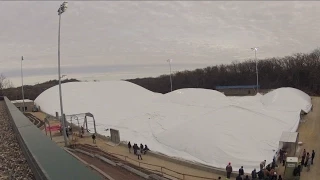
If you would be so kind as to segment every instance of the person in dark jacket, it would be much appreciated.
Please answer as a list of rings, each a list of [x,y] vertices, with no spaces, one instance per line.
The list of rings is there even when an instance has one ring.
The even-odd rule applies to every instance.
[[[293,175],[296,176],[300,176],[300,171],[299,167],[296,167],[293,172]]]
[[[236,180],[243,180],[243,179],[240,174],[236,177]]]
[[[135,142],[133,146],[134,154],[137,155],[137,151],[138,147],[136,143]]]
[[[94,134],[92,134],[92,138],[94,145],[96,142],[96,135]]]
[[[262,180],[264,178],[264,174],[263,170],[260,170],[258,173],[259,180]]]
[[[313,161],[315,157],[315,152],[316,151],[312,150],[311,161],[312,166],[313,165]]]
[[[140,150],[143,151],[144,147],[142,143],[140,145]],[[142,151],[141,153],[143,153]]]
[[[148,153],[147,152],[147,151],[151,151],[150,150],[146,144],[143,150],[144,154]]]
[[[278,180],[283,180],[281,175],[279,175]]]
[[[252,180],[255,180],[257,178],[257,174],[256,169],[254,169],[251,174]]]
[[[244,175],[244,170],[242,165],[241,168],[239,170],[239,174],[241,177],[242,179]]]
[[[227,166],[226,165],[227,178],[230,179],[231,174],[233,170],[230,162],[229,162]]]
[[[130,140],[128,144],[129,153],[131,153],[131,149],[132,145],[131,146]]]
[[[246,180],[250,180],[248,175],[245,175],[247,176],[243,179]]]

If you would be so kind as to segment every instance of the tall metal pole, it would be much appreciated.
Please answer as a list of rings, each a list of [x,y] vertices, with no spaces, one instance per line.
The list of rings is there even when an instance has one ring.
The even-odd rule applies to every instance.
[[[171,93],[172,91],[172,79],[171,66],[171,59],[169,59],[168,62],[169,62],[170,72],[170,79],[171,89]]]
[[[256,83],[257,87],[257,94],[259,91],[259,80],[258,67],[258,63],[256,54],[257,50],[255,48],[255,54],[256,68],[256,81],[257,85]]]
[[[61,123],[63,127],[63,129],[62,127],[63,133],[65,145],[66,146],[68,145],[67,141],[66,132],[65,122],[63,108],[62,96],[61,83],[61,78],[60,61],[60,37],[61,21],[61,17],[62,11],[61,13],[61,8],[59,8],[59,21],[58,38],[58,70],[59,86],[59,92],[60,102],[61,118]]]
[[[24,90],[23,75],[23,67],[22,69],[23,65],[22,67],[23,56],[22,55],[21,62],[21,77],[22,87],[21,85],[22,90],[21,88],[22,92],[23,106],[23,112],[25,112],[25,105],[24,94]]]

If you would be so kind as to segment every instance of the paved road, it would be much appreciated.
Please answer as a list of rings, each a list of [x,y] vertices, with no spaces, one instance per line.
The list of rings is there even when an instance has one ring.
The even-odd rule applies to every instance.
[[[91,157],[78,152],[73,152],[73,153],[86,162],[95,166],[104,172],[109,175],[116,180],[143,180],[143,178],[131,173],[120,167],[115,167],[103,162],[96,158],[93,158]]]

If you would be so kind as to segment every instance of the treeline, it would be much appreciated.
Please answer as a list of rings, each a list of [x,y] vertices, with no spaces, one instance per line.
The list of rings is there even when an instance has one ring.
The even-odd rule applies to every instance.
[[[51,80],[43,83],[39,83],[35,85],[24,85],[24,98],[26,99],[35,100],[38,96],[39,95],[46,90],[54,86],[59,84],[59,81],[57,80]],[[8,97],[11,100],[18,100],[22,99],[22,92],[21,85],[20,87],[3,89],[2,91],[3,95]],[[61,83],[74,82],[80,81],[76,79],[64,79],[66,80],[62,80]]]
[[[301,90],[311,95],[320,95],[320,49],[317,49],[310,53],[300,53],[280,58],[273,58],[261,59],[258,61],[259,83],[261,89],[272,89],[282,87],[293,87]],[[191,71],[185,71],[174,73],[172,76],[173,86],[173,90],[184,88],[198,88],[215,89],[216,86],[241,85],[256,85],[256,77],[255,60],[248,60],[244,62],[236,62],[226,65],[225,64],[208,67]],[[155,78],[140,78],[127,80],[154,92],[165,93],[170,92],[170,79],[169,75],[162,75]]]

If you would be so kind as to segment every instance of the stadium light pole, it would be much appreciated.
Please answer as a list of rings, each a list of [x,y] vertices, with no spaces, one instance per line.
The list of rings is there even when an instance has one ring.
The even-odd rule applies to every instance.
[[[253,50],[255,54],[255,58],[256,68],[256,80],[257,90],[257,94],[259,91],[259,79],[258,68],[257,55],[256,56],[258,48],[259,47],[255,47],[250,49]]]
[[[171,66],[172,59],[168,59],[167,62],[169,63],[170,71],[170,79],[171,89],[171,93],[172,91],[172,79]]]
[[[21,60],[21,82],[22,84],[21,89],[22,93],[23,105],[23,112],[25,112],[25,105],[24,94],[24,90],[23,75],[23,64],[22,63],[24,59],[22,55]]]
[[[62,96],[61,83],[61,75],[60,58],[60,38],[61,20],[61,16],[66,10],[68,6],[68,4],[67,2],[63,2],[60,6],[57,12],[58,12],[59,18],[58,38],[58,69],[59,87],[59,94],[60,100],[61,118],[61,122],[63,127],[62,129],[64,138],[65,146],[69,145],[68,144],[67,142],[66,131],[65,122],[63,108]]]

